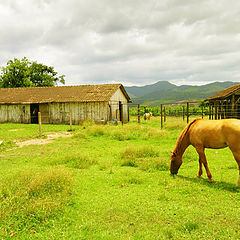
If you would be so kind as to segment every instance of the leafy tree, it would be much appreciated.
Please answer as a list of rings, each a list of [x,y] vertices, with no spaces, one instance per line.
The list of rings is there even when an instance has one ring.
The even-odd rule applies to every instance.
[[[65,85],[64,75],[57,77],[57,73],[52,66],[48,66],[35,62],[31,62],[25,57],[20,60],[16,58],[7,62],[7,66],[1,68],[0,81],[0,87],[5,88],[31,87],[51,86],[55,86],[59,82]]]
[[[1,69],[2,73],[0,76],[0,87],[6,88],[23,87],[29,87],[32,85],[30,80],[29,77],[29,65],[30,63],[27,58],[23,58],[22,60],[18,60],[16,57],[14,60],[9,60],[6,67],[2,67]]]
[[[65,84],[64,75],[57,77],[57,72],[55,72],[53,67],[49,66],[51,67],[42,64],[36,63],[38,62],[34,62],[30,65],[29,69],[29,73],[30,79],[34,86],[38,87],[47,86],[53,86],[57,85],[57,82],[59,82],[63,84]]]

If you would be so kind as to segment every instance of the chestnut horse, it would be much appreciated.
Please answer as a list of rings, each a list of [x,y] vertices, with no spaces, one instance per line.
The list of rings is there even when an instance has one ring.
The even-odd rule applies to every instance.
[[[202,164],[204,165],[208,178],[208,182],[212,182],[212,176],[207,163],[206,157],[204,151],[205,148],[218,149],[222,148],[229,147],[232,152],[235,159],[238,165],[239,171],[239,178],[237,184],[238,187],[240,184],[240,120],[234,119],[210,120],[196,119],[187,125],[182,132],[178,138],[175,148],[171,153],[171,161],[170,170],[171,174],[177,174],[180,167],[182,163],[182,156],[189,145],[194,146],[199,156],[199,171],[197,176],[201,178],[202,172]]]

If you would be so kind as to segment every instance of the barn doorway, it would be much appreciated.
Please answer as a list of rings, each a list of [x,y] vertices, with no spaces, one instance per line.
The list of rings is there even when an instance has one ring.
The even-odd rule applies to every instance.
[[[38,116],[39,108],[39,104],[30,104],[31,119],[31,123],[34,124],[38,124]]]
[[[123,103],[122,105],[121,101],[119,101],[119,117],[120,119],[118,120],[123,121],[123,116],[122,118],[123,112]]]

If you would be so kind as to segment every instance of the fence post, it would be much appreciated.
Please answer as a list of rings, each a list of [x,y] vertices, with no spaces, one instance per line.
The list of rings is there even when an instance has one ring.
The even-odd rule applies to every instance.
[[[70,123],[70,131],[72,131],[72,110],[71,103],[69,103],[70,105],[69,104],[69,109]]]
[[[161,130],[163,127],[163,105],[161,103]]]
[[[209,101],[209,120],[211,120],[211,105]]]
[[[185,111],[184,105],[182,106],[183,110],[183,116],[182,114],[183,118],[183,122],[185,118],[185,114],[184,109]]]
[[[164,105],[164,122],[166,122],[166,107]]]
[[[215,109],[215,120],[217,120],[218,112],[217,103],[215,101],[214,105]]]
[[[140,104],[138,104],[138,123],[140,123]]]
[[[189,102],[187,102],[187,123],[189,123]]]
[[[202,120],[204,116],[203,115],[203,105],[202,108]]]
[[[42,136],[42,123],[41,116],[41,112],[38,112],[38,116],[39,130],[39,135]]]

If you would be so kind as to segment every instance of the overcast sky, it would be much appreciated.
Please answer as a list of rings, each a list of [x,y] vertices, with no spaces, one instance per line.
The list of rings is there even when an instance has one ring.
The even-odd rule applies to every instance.
[[[30,60],[53,66],[60,75],[66,74],[66,85],[114,83],[122,82],[126,86],[151,84],[162,80],[166,80],[179,85],[186,84],[198,85],[216,81],[240,81],[240,1],[232,0],[99,0],[0,0],[0,15],[1,19],[0,36],[0,66],[5,66],[9,59],[26,57]]]

